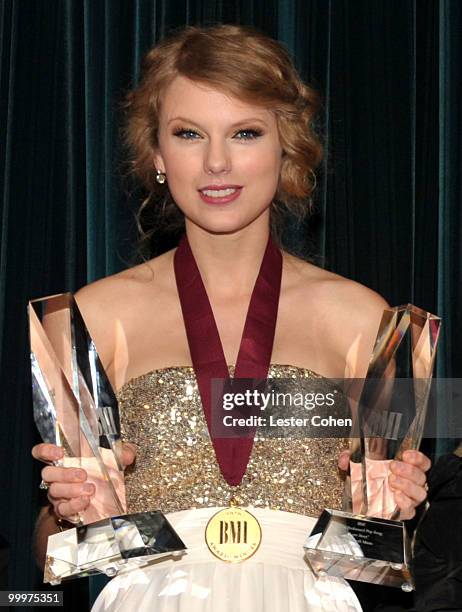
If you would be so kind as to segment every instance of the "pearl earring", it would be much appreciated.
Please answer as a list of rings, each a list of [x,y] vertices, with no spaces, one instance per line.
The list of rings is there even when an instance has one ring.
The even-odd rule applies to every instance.
[[[164,184],[166,180],[166,174],[158,170],[156,172],[156,179],[157,183],[162,184]]]

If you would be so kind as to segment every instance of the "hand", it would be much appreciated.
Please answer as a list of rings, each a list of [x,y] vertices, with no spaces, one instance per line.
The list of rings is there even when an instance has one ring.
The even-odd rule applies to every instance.
[[[430,459],[420,452],[415,450],[408,450],[403,453],[403,461],[393,461],[390,466],[391,473],[388,479],[390,487],[394,494],[394,498],[397,505],[401,509],[400,520],[409,520],[415,516],[415,508],[423,502],[427,498],[426,479],[426,472],[430,469],[431,465]]]
[[[345,450],[340,452],[338,459],[338,466],[341,471],[347,472],[349,468],[350,455],[350,451],[349,450]]]
[[[427,498],[426,481],[426,472],[431,468],[431,461],[421,452],[414,450],[408,450],[403,453],[403,461],[393,461],[389,464],[391,473],[388,478],[388,483],[394,497],[394,501],[400,510],[400,520],[408,520],[414,517],[415,513],[415,508],[423,502]],[[347,450],[340,452],[338,459],[338,467],[343,471],[349,470],[350,456],[350,452]]]
[[[83,511],[89,506],[91,499],[95,494],[95,485],[88,481],[88,474],[84,469],[73,467],[60,467],[53,465],[47,465],[41,472],[42,480],[49,484],[48,493],[48,498],[57,517],[72,522],[77,522],[79,513]],[[33,447],[32,454],[34,458],[49,464],[63,460],[63,448],[52,444],[41,443]],[[136,456],[136,449],[134,445],[123,443],[122,460],[124,468],[132,463]]]

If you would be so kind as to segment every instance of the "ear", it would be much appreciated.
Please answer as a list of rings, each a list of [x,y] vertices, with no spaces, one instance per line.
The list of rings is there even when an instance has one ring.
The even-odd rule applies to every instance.
[[[161,154],[159,150],[157,149],[156,149],[153,154],[153,164],[156,170],[165,173],[165,165]]]

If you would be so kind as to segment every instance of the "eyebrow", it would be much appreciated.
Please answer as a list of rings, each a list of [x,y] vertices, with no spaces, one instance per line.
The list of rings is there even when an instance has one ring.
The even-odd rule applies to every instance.
[[[249,117],[236,122],[231,125],[230,128],[233,129],[244,124],[259,123],[267,127],[267,123],[262,119],[255,117]],[[168,125],[175,121],[180,121],[186,123],[191,124],[197,127],[201,126],[194,121],[185,117],[177,116],[169,120],[167,124]]]

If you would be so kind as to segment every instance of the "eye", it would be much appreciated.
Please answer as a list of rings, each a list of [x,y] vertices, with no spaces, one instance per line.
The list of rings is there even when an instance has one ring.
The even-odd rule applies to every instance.
[[[192,140],[197,139],[201,137],[199,133],[194,130],[190,129],[180,128],[173,132],[174,136],[187,140]]]
[[[237,132],[233,137],[239,140],[253,140],[261,136],[262,136],[262,131],[258,129],[252,128],[253,129],[250,128],[246,129],[242,129]]]

